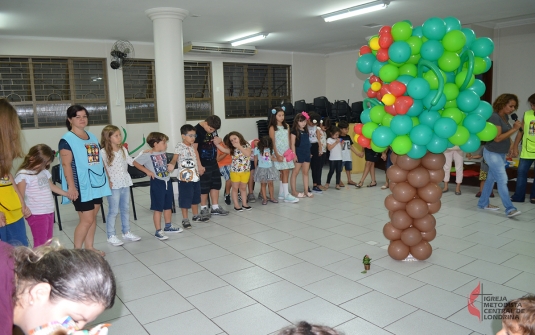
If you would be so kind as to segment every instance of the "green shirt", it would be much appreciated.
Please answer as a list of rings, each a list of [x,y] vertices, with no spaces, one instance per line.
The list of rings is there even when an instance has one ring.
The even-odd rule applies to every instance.
[[[524,118],[523,132],[522,145],[522,150],[519,158],[526,159],[535,159],[535,114],[533,110],[525,111]]]

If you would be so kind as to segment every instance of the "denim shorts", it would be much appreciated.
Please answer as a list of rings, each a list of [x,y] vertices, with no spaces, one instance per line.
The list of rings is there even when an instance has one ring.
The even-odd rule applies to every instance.
[[[352,161],[343,161],[342,166],[343,164],[343,168],[347,171],[352,171]]]
[[[166,181],[154,178],[150,180],[150,191],[151,205],[150,210],[161,212],[165,210],[171,210],[174,196],[173,192],[173,188],[171,180]]]
[[[198,205],[201,201],[201,192],[200,181],[196,182],[179,182],[178,188],[179,192],[179,208],[189,209],[193,205]]]
[[[230,179],[230,165],[226,165],[219,168],[219,170],[221,174],[225,180],[226,181]]]

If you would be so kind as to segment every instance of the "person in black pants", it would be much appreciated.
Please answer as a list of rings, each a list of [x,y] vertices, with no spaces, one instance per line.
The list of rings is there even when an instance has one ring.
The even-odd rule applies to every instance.
[[[329,155],[330,163],[330,167],[327,178],[327,181],[325,185],[325,189],[329,189],[329,184],[334,173],[336,170],[336,189],[340,190],[341,175],[342,167],[342,143],[339,137],[340,133],[340,129],[337,127],[333,127],[328,131],[327,148],[330,152],[330,157]]]
[[[307,127],[309,138],[311,145],[310,151],[311,155],[310,167],[312,171],[312,177],[313,185],[312,192],[320,194],[323,193],[319,186],[321,185],[321,172],[323,165],[322,149],[320,144],[323,136],[322,132],[319,126],[319,122],[321,119],[320,115],[316,113],[310,113],[310,117],[307,121]]]

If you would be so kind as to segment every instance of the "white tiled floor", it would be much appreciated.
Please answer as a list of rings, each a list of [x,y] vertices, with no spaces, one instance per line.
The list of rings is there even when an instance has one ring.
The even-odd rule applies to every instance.
[[[134,189],[138,220],[131,219],[132,230],[143,237],[141,241],[114,248],[106,243],[105,226],[99,217],[95,246],[105,251],[117,277],[118,289],[115,307],[102,314],[96,322],[108,321],[113,324],[109,333],[113,335],[159,334],[238,335],[258,335],[275,334],[279,329],[302,319],[334,326],[349,335],[398,334],[495,334],[500,327],[499,321],[480,321],[468,313],[466,306],[468,294],[481,282],[486,293],[514,298],[535,290],[535,206],[529,203],[517,204],[523,215],[508,220],[501,211],[497,213],[484,212],[476,209],[475,187],[463,186],[461,197],[449,192],[444,194],[442,209],[437,215],[437,239],[431,242],[435,252],[426,262],[400,262],[392,260],[385,249],[388,242],[382,235],[382,228],[389,218],[382,204],[388,192],[377,187],[357,189],[349,186],[339,191],[332,189],[312,199],[303,199],[297,204],[252,204],[254,210],[224,217],[213,217],[209,223],[194,224],[194,228],[179,234],[169,235],[170,239],[162,243],[153,237],[153,227],[148,188]],[[70,247],[77,217],[71,206],[61,206],[64,232],[54,232],[66,246]],[[373,258],[371,271],[364,275],[361,260],[365,253]],[[378,170],[378,185],[383,185],[384,173]],[[182,221],[179,215],[173,215],[173,221],[178,224]],[[501,205],[498,196],[490,203]]]

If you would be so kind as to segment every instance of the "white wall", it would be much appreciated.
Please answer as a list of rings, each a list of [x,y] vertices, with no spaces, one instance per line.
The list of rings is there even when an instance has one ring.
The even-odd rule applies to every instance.
[[[349,104],[358,101],[362,101],[365,97],[362,87],[364,80],[369,76],[359,72],[356,68],[356,62],[358,58],[358,50],[355,51],[332,54],[328,55],[326,59],[326,69],[327,73],[326,78],[326,96],[332,103],[336,100],[349,100]]]

